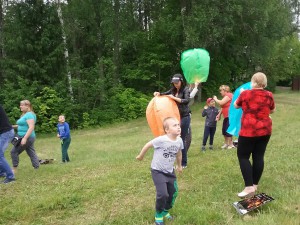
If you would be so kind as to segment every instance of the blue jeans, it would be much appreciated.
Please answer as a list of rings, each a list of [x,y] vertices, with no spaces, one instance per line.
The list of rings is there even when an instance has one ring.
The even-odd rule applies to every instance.
[[[4,133],[0,134],[0,175],[2,176],[6,176],[6,178],[10,179],[14,178],[14,174],[10,166],[5,158],[4,154],[6,149],[7,149],[9,143],[10,143],[14,136],[14,131],[12,128],[11,130]]]
[[[184,141],[188,133],[188,130],[190,126],[191,117],[190,116],[186,116],[181,118],[181,137],[183,141]],[[185,142],[184,144],[184,149],[182,151],[182,166],[187,166],[187,149],[185,145]]]

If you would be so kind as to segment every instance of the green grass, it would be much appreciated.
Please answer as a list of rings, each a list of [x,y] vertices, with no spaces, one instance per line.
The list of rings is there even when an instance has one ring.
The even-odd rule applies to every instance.
[[[49,224],[57,225],[67,224],[116,225],[136,224],[141,225],[154,224],[155,191],[149,170],[152,157],[152,151],[148,152],[143,162],[136,161],[135,157],[146,142],[153,138],[144,117],[130,122],[112,125],[110,127],[72,132],[72,141],[69,152],[72,162],[68,164],[59,164],[61,156],[60,149],[60,143],[54,134],[46,137],[38,136],[36,143],[36,149],[40,159],[53,158],[57,159],[54,164],[42,165],[39,170],[33,170],[28,156],[24,152],[20,157],[20,164],[16,178],[16,182],[0,186],[1,197],[0,224],[32,224],[36,225]],[[280,92],[274,96],[278,108],[273,116],[273,133],[265,157],[265,170],[260,183],[260,190],[274,197],[275,201],[263,206],[258,210],[245,216],[239,216],[232,206],[233,202],[238,200],[236,194],[243,189],[243,182],[239,168],[235,150],[222,151],[218,148],[222,145],[223,139],[221,135],[221,123],[219,123],[215,139],[215,151],[200,152],[203,130],[204,120],[201,116],[202,104],[193,105],[192,125],[193,137],[192,144],[188,154],[189,158],[188,168],[178,177],[179,189],[179,195],[171,213],[177,217],[174,222],[165,224],[182,225],[217,225],[230,224],[234,225],[245,224],[249,225],[272,224],[300,224],[300,177],[299,173],[300,143],[299,135],[300,121],[300,93],[286,92]],[[9,148],[5,154],[10,161]]]

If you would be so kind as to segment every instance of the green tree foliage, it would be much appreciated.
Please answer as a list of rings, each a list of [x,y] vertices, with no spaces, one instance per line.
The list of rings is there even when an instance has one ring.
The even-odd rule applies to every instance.
[[[276,82],[281,81],[285,81],[290,80],[291,77],[295,76],[299,76],[300,72],[300,43],[296,35],[294,36],[286,37],[277,42],[273,49],[272,54],[269,61],[266,64],[269,71],[268,72],[274,75],[273,77]]]
[[[50,3],[46,4],[41,0],[35,1],[24,1],[10,5],[7,9],[7,13],[4,18],[5,21],[3,30],[4,48],[6,55],[3,65],[8,80],[13,80],[16,75],[22,76],[22,78],[38,82],[43,85],[54,85],[60,78],[64,69],[63,48],[59,26],[59,21],[56,14],[55,8]]]
[[[277,81],[288,80],[299,73],[299,41],[296,36],[300,25],[295,19],[299,18],[299,8],[298,1],[292,0],[252,0],[228,1],[206,0],[199,1],[191,0],[171,1],[159,0],[155,1],[145,0],[112,1],[108,0],[83,0],[61,1],[62,16],[64,22],[63,27],[58,18],[56,1],[30,0],[22,1],[8,1],[4,11],[1,7],[1,32],[0,45],[1,49],[0,66],[1,89],[0,100],[6,107],[12,120],[19,117],[18,102],[25,98],[33,102],[39,118],[37,129],[41,132],[53,131],[58,114],[65,113],[73,129],[107,124],[117,121],[125,121],[145,115],[146,106],[154,91],[162,91],[168,88],[172,74],[182,72],[180,66],[180,56],[183,51],[192,48],[206,48],[210,54],[211,59],[210,74],[206,83],[202,85],[203,97],[218,94],[218,87],[222,84],[227,84],[233,89],[248,81],[255,71],[260,70],[267,73],[271,90]],[[72,88],[73,96],[69,95],[68,89],[69,85],[67,75],[69,71],[72,76]],[[68,50],[68,65],[64,56],[65,46]],[[66,37],[66,47],[62,40]]]
[[[57,92],[49,87],[45,87],[40,93],[38,97],[32,101],[32,104],[36,106],[35,109],[35,113],[36,111],[38,121],[37,122],[36,131],[47,132],[55,131],[56,129],[55,125],[57,124],[59,115],[64,114],[68,119],[69,115],[64,113],[66,105],[68,104],[65,104],[65,100],[61,98]]]
[[[5,109],[6,109],[7,113],[11,120],[12,121],[10,122],[15,124],[16,120],[20,118],[21,113],[19,108],[19,104],[21,100],[29,99],[30,100],[39,95],[40,86],[39,86],[38,82],[34,81],[35,82],[31,82],[25,79],[20,76],[16,76],[14,80],[13,81],[5,80],[4,81],[1,88],[3,91],[0,92],[0,94],[1,104],[4,105]]]

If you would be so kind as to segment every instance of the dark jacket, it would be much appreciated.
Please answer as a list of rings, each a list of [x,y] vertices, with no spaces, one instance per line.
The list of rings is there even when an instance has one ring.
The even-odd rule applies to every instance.
[[[177,97],[183,100],[179,103],[176,101],[175,101],[178,107],[181,119],[182,118],[190,115],[190,110],[188,104],[190,100],[190,93],[188,88],[187,87],[180,89]],[[176,89],[170,89],[169,91],[161,93],[161,95],[168,95],[172,94],[174,97],[176,94]]]
[[[208,107],[208,108],[203,110],[202,115],[202,117],[205,117],[206,115],[205,126],[210,127],[216,127],[217,124],[216,117],[218,115],[219,111],[216,107]]]
[[[9,121],[7,114],[6,115],[5,111],[1,105],[0,106],[0,134],[10,131],[12,129],[13,129]]]

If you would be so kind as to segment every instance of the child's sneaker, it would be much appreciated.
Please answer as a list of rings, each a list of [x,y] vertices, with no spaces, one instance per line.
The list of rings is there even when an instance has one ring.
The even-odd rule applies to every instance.
[[[164,217],[169,221],[173,221],[174,219],[173,215],[172,217],[168,212]]]
[[[206,150],[206,147],[204,146],[202,146],[201,150],[204,151]]]
[[[211,150],[213,150],[213,145],[210,145],[209,148]]]
[[[155,225],[164,225],[164,222],[159,222],[155,221]]]
[[[221,146],[221,149],[225,149],[229,147],[228,146],[227,144],[223,144],[225,145]]]
[[[16,181],[15,180],[15,178],[7,178],[0,183],[8,184],[6,183],[8,183]]]

